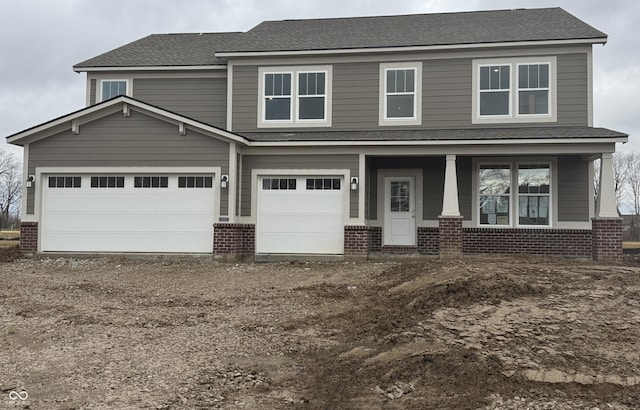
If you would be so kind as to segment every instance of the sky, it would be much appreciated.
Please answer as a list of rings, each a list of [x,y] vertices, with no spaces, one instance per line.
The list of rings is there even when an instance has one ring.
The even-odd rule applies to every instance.
[[[85,73],[75,73],[71,68],[75,64],[151,34],[166,33],[247,31],[264,20],[361,16],[550,7],[561,7],[610,36],[607,45],[594,45],[594,125],[630,134],[629,143],[618,146],[618,150],[640,151],[640,32],[637,21],[640,17],[640,0],[463,0],[406,0],[395,2],[384,0],[170,0],[0,0],[0,148],[22,157],[22,148],[6,144],[4,137],[85,107]]]

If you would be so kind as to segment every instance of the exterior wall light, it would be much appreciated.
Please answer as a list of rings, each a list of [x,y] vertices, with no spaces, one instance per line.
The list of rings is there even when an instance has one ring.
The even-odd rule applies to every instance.
[[[226,189],[228,187],[229,177],[228,175],[223,175],[221,176],[220,185],[222,189]]]
[[[354,191],[358,190],[358,177],[352,177],[351,180],[351,190]]]
[[[29,175],[26,181],[26,186],[27,188],[31,188],[35,182],[35,175]]]

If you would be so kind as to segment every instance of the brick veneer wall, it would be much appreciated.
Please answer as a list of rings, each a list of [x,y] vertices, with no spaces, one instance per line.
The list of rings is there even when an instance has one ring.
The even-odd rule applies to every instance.
[[[38,222],[22,222],[20,226],[20,251],[24,253],[37,253],[38,235]]]
[[[369,252],[371,242],[370,227],[359,225],[348,225],[344,227],[344,257],[366,258]]]
[[[463,254],[484,254],[488,253],[519,254],[578,257],[587,258],[592,258],[592,231],[587,229],[528,229],[500,228],[463,228]]]
[[[417,250],[419,254],[430,255],[438,255],[440,251],[439,228],[435,227],[418,227],[417,232]]]
[[[241,256],[254,255],[255,251],[255,225],[251,224],[215,223],[214,228],[213,252],[215,256],[232,256],[236,257]]]
[[[592,237],[593,235],[592,251],[594,260],[617,264],[621,263],[623,258],[622,237],[622,218],[608,218],[604,219],[596,218],[592,218]]]

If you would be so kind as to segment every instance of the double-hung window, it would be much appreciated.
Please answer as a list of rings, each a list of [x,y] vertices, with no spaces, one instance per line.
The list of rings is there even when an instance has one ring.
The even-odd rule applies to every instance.
[[[385,63],[380,65],[380,108],[379,125],[419,125],[421,122],[421,90],[422,66],[421,62],[413,62],[409,63]]]
[[[538,122],[557,122],[556,93],[556,57],[536,57],[532,58],[498,59],[492,60],[473,60],[473,90],[474,88],[472,123],[515,123]]]
[[[518,221],[519,225],[537,225],[548,226],[550,221],[549,217],[550,197],[550,168],[549,164],[522,164],[518,166]]]
[[[478,200],[479,226],[551,226],[551,165],[547,163],[508,163],[479,164],[478,169]]]
[[[100,101],[105,101],[118,96],[123,95],[127,95],[127,88],[128,80],[101,80],[101,96]]]
[[[258,127],[288,127],[331,126],[331,66],[315,67],[305,67],[288,67],[260,68],[259,77],[261,93],[259,107]]]

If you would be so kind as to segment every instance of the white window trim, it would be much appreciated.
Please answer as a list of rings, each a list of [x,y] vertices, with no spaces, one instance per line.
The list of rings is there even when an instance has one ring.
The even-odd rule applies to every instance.
[[[379,69],[379,126],[385,126],[410,125],[422,125],[422,62],[400,62],[398,63],[381,63]],[[414,116],[406,118],[388,118],[386,115],[387,111],[386,74],[387,70],[403,70],[415,70],[414,99]]]
[[[125,94],[127,97],[132,95],[131,87],[132,81],[126,78],[103,78],[98,81],[96,93],[97,97],[97,103],[103,102],[103,82],[120,82],[122,81],[126,83],[126,87]]]
[[[483,59],[473,60],[472,85],[473,94],[472,97],[472,124],[481,124],[516,123],[545,122],[557,122],[557,58],[554,56],[546,57],[507,58],[493,59]],[[518,114],[519,95],[518,78],[519,73],[518,66],[531,64],[549,64],[549,114]],[[480,115],[480,96],[479,79],[480,67],[493,66],[503,66],[505,65],[510,66],[510,84],[509,115]]]
[[[301,127],[330,127],[332,123],[332,66],[287,66],[285,67],[260,67],[258,71],[258,109],[257,128],[278,128]],[[320,120],[314,119],[298,119],[299,110],[298,75],[304,73],[318,73],[320,72],[325,73],[325,97],[324,106],[325,118]],[[290,120],[266,120],[265,82],[264,79],[266,74],[291,74],[292,81],[291,90]]]
[[[507,160],[503,158],[475,160],[473,165],[474,173],[472,187],[474,194],[472,204],[474,211],[473,217],[475,220],[474,226],[482,228],[495,229],[513,228],[534,229],[546,229],[557,228],[560,223],[556,220],[557,198],[557,177],[556,179],[557,160],[553,158],[534,158]],[[548,225],[527,225],[519,223],[519,207],[518,170],[520,165],[527,165],[529,164],[548,165],[549,169],[550,187],[548,196],[549,198],[548,221]],[[509,165],[511,176],[511,184],[509,198],[509,225],[489,225],[480,223],[479,184],[479,171],[481,165]]]

